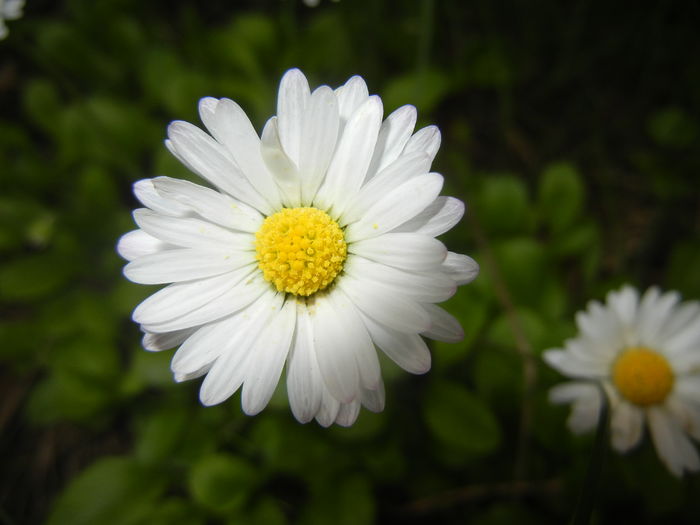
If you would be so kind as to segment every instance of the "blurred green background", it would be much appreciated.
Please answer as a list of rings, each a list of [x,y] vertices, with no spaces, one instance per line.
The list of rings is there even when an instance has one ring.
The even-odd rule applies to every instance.
[[[313,9],[296,0],[239,1],[29,0],[23,19],[8,22],[10,33],[0,52],[0,524],[365,524],[372,523],[561,524],[569,520],[591,451],[593,436],[573,437],[565,426],[567,408],[549,406],[545,392],[562,378],[542,364],[539,353],[574,334],[573,313],[621,282],[678,289],[688,298],[700,299],[700,149],[700,73],[699,4],[692,2],[636,2],[323,0]],[[133,181],[156,175],[193,178],[163,147],[166,124],[174,118],[197,122],[197,100],[206,95],[236,99],[259,128],[274,111],[277,85],[285,69],[299,66],[314,84],[338,85],[358,73],[383,100],[386,113],[407,102],[418,106],[420,124],[438,124],[444,141],[433,168],[446,176],[445,194],[457,195],[468,203],[468,217],[444,238],[452,250],[472,254],[482,265],[481,275],[446,304],[466,328],[463,344],[433,344],[434,368],[425,376],[413,377],[384,362],[388,406],[383,414],[364,412],[350,429],[297,424],[287,407],[283,388],[259,417],[243,416],[238,395],[219,407],[203,408],[197,401],[198,381],[175,385],[169,371],[170,352],[155,354],[141,350],[138,328],[129,320],[132,308],[155,289],[126,282],[114,246],[119,236],[132,228]],[[698,476],[677,480],[665,471],[648,440],[628,456],[607,454],[595,523],[697,523],[700,508]]]

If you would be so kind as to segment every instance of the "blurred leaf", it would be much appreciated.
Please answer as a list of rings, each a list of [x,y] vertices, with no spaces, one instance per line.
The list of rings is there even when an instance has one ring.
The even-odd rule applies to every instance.
[[[411,104],[417,107],[420,114],[424,115],[432,112],[449,91],[451,86],[449,77],[440,71],[436,70],[429,70],[424,72],[407,74],[393,79],[384,89],[382,98],[384,102],[385,110],[391,111],[405,104]]]
[[[279,505],[272,498],[265,498],[260,501],[246,516],[243,520],[232,520],[229,525],[236,525],[239,523],[244,523],[247,525],[284,525],[289,523]]]
[[[499,175],[485,178],[476,199],[474,212],[478,220],[487,233],[494,235],[509,235],[529,232],[532,228],[533,218],[526,187],[520,179],[509,175]]]
[[[35,300],[55,292],[69,281],[74,267],[70,262],[52,252],[34,254],[7,262],[0,269],[0,300],[24,302]]]
[[[188,481],[190,492],[196,502],[208,509],[218,513],[228,514],[240,510],[255,487],[259,479],[255,469],[246,461],[241,458],[225,453],[219,453],[202,457],[192,468]]]
[[[174,408],[164,407],[159,410],[150,412],[148,417],[139,432],[134,452],[134,456],[145,463],[162,461],[172,455],[181,441],[188,421],[188,414],[183,407]]]
[[[548,166],[545,170],[540,181],[538,201],[539,215],[554,233],[560,233],[566,231],[581,214],[584,198],[584,186],[578,173],[572,165],[567,163],[559,163]]]
[[[150,512],[143,522],[149,525],[204,525],[206,518],[191,502],[183,499],[170,498],[163,501],[156,502],[152,507]]]
[[[441,381],[432,385],[428,391],[423,404],[423,418],[431,432],[438,442],[453,448],[478,455],[484,455],[494,451],[500,441],[500,430],[497,422],[490,410],[482,401],[467,389],[457,384]]]
[[[550,273],[550,265],[547,259],[545,251],[539,243],[529,237],[519,237],[494,243],[493,248],[496,262],[499,266],[501,275],[516,305],[528,305],[537,304],[542,284]]]
[[[305,506],[300,521],[304,525],[326,525],[330,523],[337,525],[368,525],[374,523],[375,503],[371,485],[364,476],[357,474],[351,474],[328,480],[323,481],[319,479],[319,483],[312,494],[311,503]]]
[[[93,525],[97,523],[107,525],[135,525],[143,523],[164,486],[163,482],[130,458],[122,457],[109,457],[98,460],[75,477],[57,500],[47,522],[48,525]]]
[[[647,126],[650,135],[659,145],[677,148],[681,148],[690,146],[697,140],[698,134],[698,122],[679,107],[669,107],[655,113],[649,118]]]

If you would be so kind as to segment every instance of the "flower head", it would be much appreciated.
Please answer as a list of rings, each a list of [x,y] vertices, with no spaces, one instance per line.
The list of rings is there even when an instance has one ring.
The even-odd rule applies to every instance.
[[[4,20],[14,20],[20,18],[22,15],[22,10],[24,6],[25,0],[0,0],[0,40],[4,39],[7,36],[8,30]]]
[[[141,303],[132,315],[145,333],[143,344],[149,351],[178,347],[171,364],[177,382],[205,375],[199,397],[206,406],[220,403],[242,387],[242,410],[255,415],[266,406],[286,366],[286,383],[291,410],[301,423],[315,418],[322,425],[354,423],[361,405],[378,412],[384,408],[384,392],[376,346],[407,371],[421,374],[430,368],[430,354],[422,336],[448,341],[458,341],[463,335],[458,322],[437,305],[477,275],[479,266],[469,257],[448,251],[435,237],[454,227],[464,213],[464,204],[455,198],[439,196],[444,178],[429,169],[441,141],[438,129],[431,125],[414,133],[417,112],[412,105],[399,108],[382,121],[381,98],[369,95],[364,81],[357,75],[335,90],[323,85],[311,92],[304,74],[294,68],[285,74],[279,87],[278,114],[267,122],[260,138],[242,109],[233,100],[208,98],[200,100],[200,115],[210,134],[186,122],[173,122],[168,129],[167,147],[180,161],[211,184],[214,189],[166,177],[137,181],[133,190],[145,207],[133,212],[138,229],[121,237],[118,252],[130,262],[123,270],[128,279],[142,284],[170,284]]]
[[[641,441],[644,424],[648,426],[659,457],[673,474],[680,476],[686,471],[697,471],[700,467],[700,460],[690,438],[700,441],[700,303],[694,301],[681,303],[677,292],[662,293],[656,288],[651,288],[640,298],[636,289],[626,285],[620,291],[609,292],[605,306],[593,300],[586,311],[577,313],[576,321],[581,334],[567,342],[564,349],[549,350],[544,355],[546,362],[565,375],[578,380],[553,387],[549,397],[554,403],[573,403],[569,426],[576,433],[587,431],[596,425],[601,405],[600,386],[607,395],[611,408],[612,445],[618,452],[627,452]]]

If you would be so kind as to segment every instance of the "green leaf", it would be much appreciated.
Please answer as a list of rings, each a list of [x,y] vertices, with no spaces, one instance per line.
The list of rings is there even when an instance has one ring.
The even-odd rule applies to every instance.
[[[58,289],[68,281],[71,275],[72,263],[52,253],[41,253],[27,256],[5,263],[0,269],[0,300],[24,302],[35,300],[50,294]]]
[[[256,470],[245,459],[224,453],[219,453],[205,456],[198,461],[192,468],[188,482],[190,491],[195,501],[204,507],[217,513],[228,514],[241,509],[259,480]]]
[[[148,417],[139,432],[134,453],[136,457],[145,462],[159,462],[171,456],[176,450],[181,441],[188,422],[188,414],[184,408],[175,408],[165,407],[157,411],[151,411]]]
[[[385,108],[396,108],[405,104],[411,104],[417,107],[419,112],[424,115],[433,111],[439,102],[444,98],[451,88],[450,78],[439,70],[429,70],[421,73],[413,73],[395,78],[385,87],[383,97]]]
[[[495,450],[500,441],[500,429],[496,420],[490,409],[477,397],[470,391],[458,384],[443,381],[430,386],[423,405],[423,418],[434,437],[439,443],[455,449],[475,455],[485,455]]]
[[[539,186],[538,205],[539,215],[545,224],[547,224],[553,233],[561,233],[570,228],[581,214],[584,200],[585,190],[582,180],[576,169],[570,163],[559,163],[548,166],[542,175]]]
[[[542,284],[551,273],[550,265],[543,247],[536,241],[528,237],[517,237],[493,244],[493,252],[500,270],[500,274],[516,305],[529,305],[538,304]]]
[[[692,145],[697,139],[699,128],[697,121],[695,120],[682,109],[678,107],[669,107],[654,113],[648,121],[647,129],[651,137],[660,145],[677,148],[682,148]]]
[[[317,483],[312,494],[311,501],[305,508],[300,520],[301,525],[326,525],[330,523],[337,525],[367,525],[375,523],[375,503],[371,485],[367,478],[358,474],[351,474],[337,477],[327,480],[317,478]]]
[[[149,513],[156,499],[164,487],[163,481],[129,457],[108,457],[97,461],[78,474],[58,498],[49,517],[47,525],[128,525],[146,523],[145,518]]]
[[[523,182],[519,179],[510,175],[499,175],[497,176],[487,176],[484,181],[475,201],[475,213],[484,230],[491,235],[509,235],[529,232],[532,228],[533,222],[527,190]]]

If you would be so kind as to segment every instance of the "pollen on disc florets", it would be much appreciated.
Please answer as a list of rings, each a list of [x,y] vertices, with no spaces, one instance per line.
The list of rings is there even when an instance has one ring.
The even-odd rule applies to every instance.
[[[629,401],[637,405],[646,406],[662,402],[671,391],[674,381],[674,375],[671,367],[666,358],[657,352],[644,347],[635,347],[625,350],[615,362],[613,366],[612,376],[614,384],[622,396]]]
[[[342,269],[347,255],[347,247],[342,229],[326,212],[311,207],[286,208],[266,218],[256,234],[256,257],[264,278],[275,286],[278,291],[301,296],[309,296],[331,284]]]

